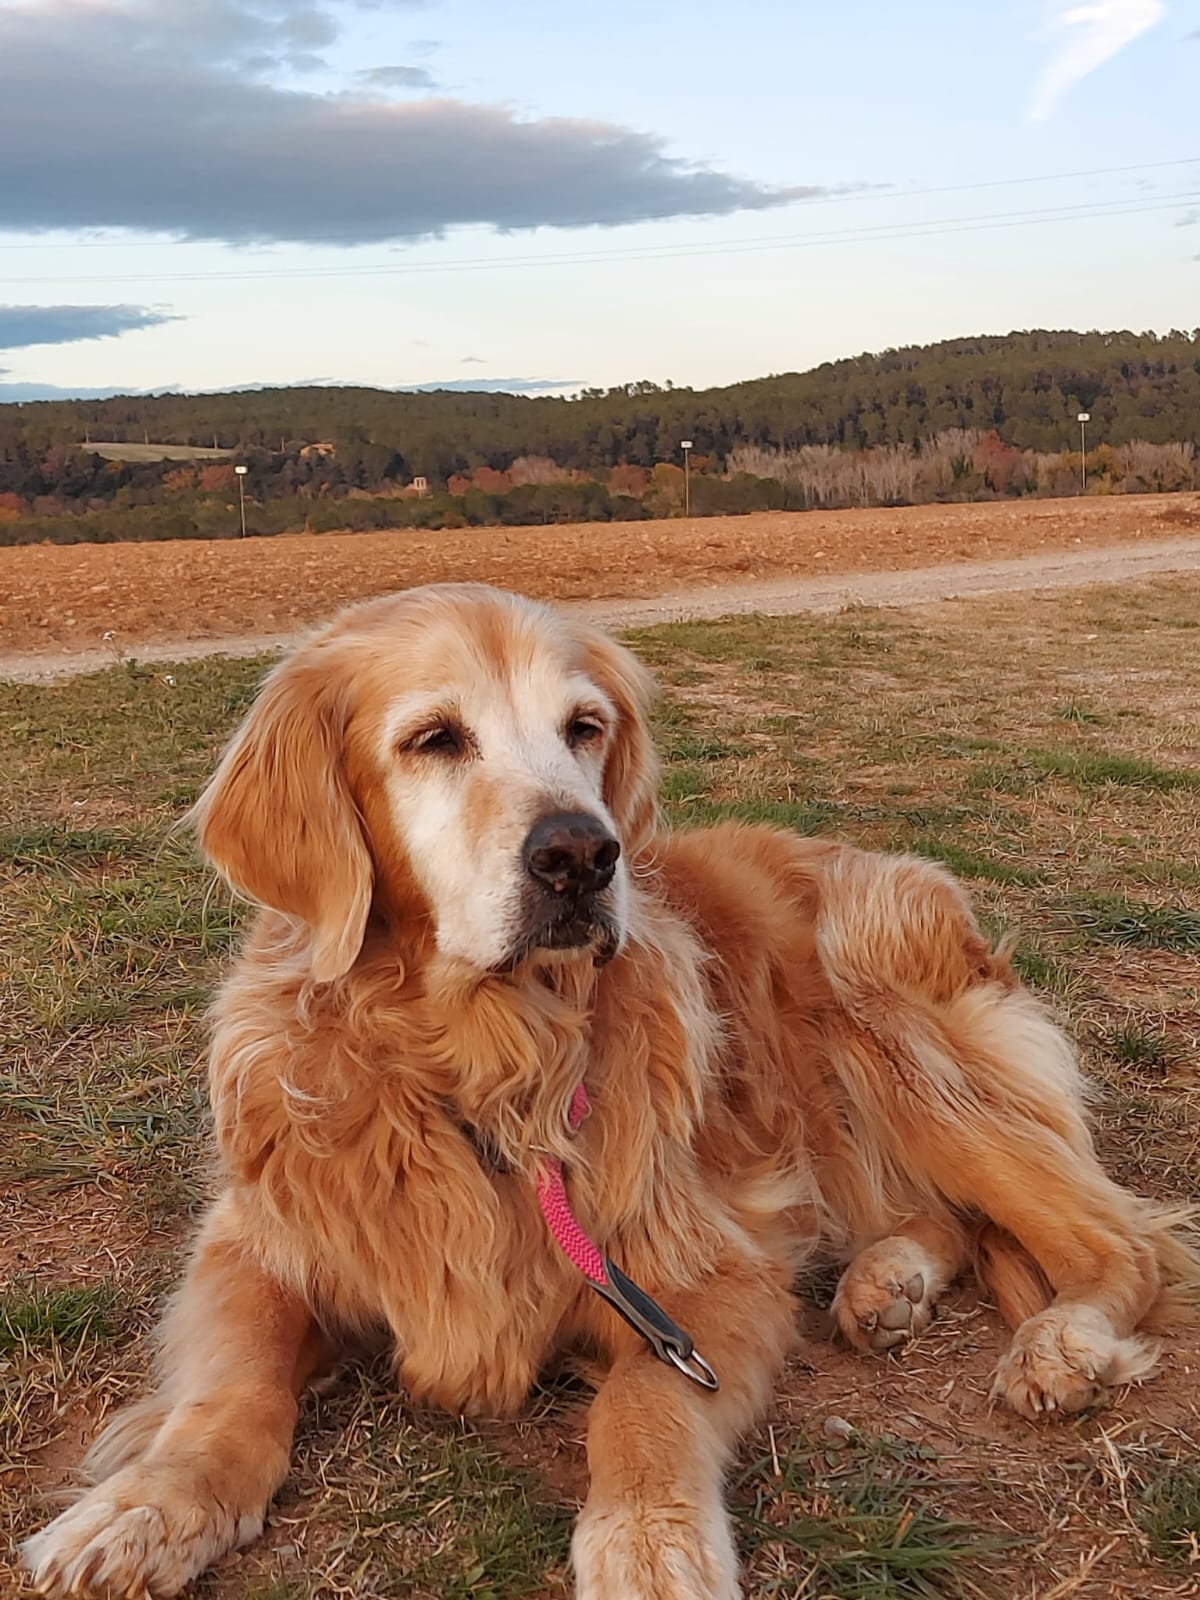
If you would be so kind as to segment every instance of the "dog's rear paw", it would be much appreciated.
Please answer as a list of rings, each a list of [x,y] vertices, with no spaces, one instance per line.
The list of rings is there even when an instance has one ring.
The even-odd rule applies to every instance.
[[[882,1353],[915,1337],[933,1320],[935,1278],[924,1250],[914,1241],[894,1235],[862,1251],[841,1276],[831,1310],[842,1333],[855,1348],[867,1353]]]
[[[127,1596],[142,1600],[169,1600],[224,1552],[250,1541],[262,1531],[263,1516],[236,1516],[195,1485],[168,1471],[132,1467],[103,1482],[25,1543],[21,1553],[35,1587],[45,1596]]]
[[[572,1545],[577,1600],[741,1600],[736,1558],[726,1512],[718,1505],[703,1513],[686,1506],[644,1508],[620,1505],[596,1509],[589,1503],[579,1517]]]
[[[1150,1374],[1158,1358],[1159,1346],[1138,1337],[1120,1338],[1105,1315],[1096,1308],[1079,1305],[1054,1306],[1028,1319],[1017,1329],[1010,1347],[997,1368],[991,1397],[1003,1400],[1027,1420],[1054,1413],[1074,1414],[1099,1403],[1110,1387],[1140,1381]]]

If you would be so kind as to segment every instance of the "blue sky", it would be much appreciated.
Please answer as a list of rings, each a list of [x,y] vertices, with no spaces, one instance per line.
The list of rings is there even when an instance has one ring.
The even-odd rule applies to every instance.
[[[576,387],[646,377],[705,386],[809,365],[868,349],[1017,327],[1195,327],[1200,306],[1200,0],[938,0],[823,6],[777,0],[484,4],[476,0],[0,0],[0,396],[306,381]]]

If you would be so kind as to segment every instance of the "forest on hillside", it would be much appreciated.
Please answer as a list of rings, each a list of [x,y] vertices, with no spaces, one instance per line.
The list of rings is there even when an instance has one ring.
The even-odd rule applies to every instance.
[[[1196,487],[1200,438],[1200,328],[1188,333],[1030,331],[892,350],[724,387],[700,390],[642,382],[560,398],[460,392],[408,393],[352,387],[279,388],[207,395],[168,395],[0,406],[0,543],[232,535],[233,460],[245,466],[250,532],[677,515],[686,499],[693,514],[1072,492],[1086,475],[1092,492],[1138,492]],[[88,447],[95,441],[188,445],[234,452],[226,461],[109,460]],[[686,492],[678,465],[683,438],[694,443]],[[1077,413],[1089,412],[1087,463],[1080,459]]]

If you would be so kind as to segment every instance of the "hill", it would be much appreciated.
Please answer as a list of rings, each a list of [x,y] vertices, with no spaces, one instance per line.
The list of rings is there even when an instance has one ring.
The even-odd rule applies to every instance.
[[[500,469],[521,455],[548,456],[562,466],[584,468],[625,462],[645,466],[677,457],[680,437],[693,437],[697,453],[724,456],[739,443],[791,448],[814,443],[856,449],[882,444],[911,444],[949,427],[995,430],[1004,442],[1022,449],[1053,450],[1071,445],[1077,410],[1089,410],[1095,443],[1200,439],[1200,328],[1188,333],[1028,331],[888,350],[720,388],[697,390],[639,382],[608,390],[585,390],[573,399],[467,392],[402,393],[359,387],[278,388],[209,395],[172,395],[0,406],[0,453],[19,437],[47,444],[77,443],[87,432],[107,440],[144,439],[205,447],[279,449],[297,441],[330,440],[343,446],[382,447],[401,453],[411,471],[438,481],[483,463]]]
[[[682,498],[673,474],[682,438],[694,441],[692,511],[717,512],[1069,492],[1079,478],[1077,412],[1089,411],[1087,480],[1099,491],[1193,488],[1200,431],[1200,328],[1188,333],[1028,331],[895,349],[705,391],[639,382],[569,398],[457,392],[405,393],[361,387],[309,387],[0,406],[0,541],[218,536],[226,527],[233,452],[246,463],[254,530],[575,520],[669,514]],[[397,499],[416,476],[426,478],[435,495],[418,505]]]

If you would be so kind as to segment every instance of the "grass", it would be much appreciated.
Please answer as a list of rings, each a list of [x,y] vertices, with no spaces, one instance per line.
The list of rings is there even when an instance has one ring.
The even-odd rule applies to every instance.
[[[120,1297],[110,1285],[69,1287],[51,1291],[33,1286],[14,1286],[0,1291],[0,1356],[78,1344],[89,1338],[101,1340],[114,1336],[120,1329],[123,1319]]]
[[[1041,880],[1037,871],[988,857],[963,847],[952,840],[925,836],[916,838],[910,847],[913,852],[939,862],[959,877],[1013,886],[1033,886]]]
[[[1029,760],[1038,773],[1063,778],[1080,788],[1093,788],[1111,785],[1124,785],[1167,792],[1175,790],[1200,791],[1200,769],[1188,767],[1167,767],[1133,756],[1069,750],[1034,750],[1029,752]]]
[[[817,621],[753,618],[656,628],[632,640],[665,683],[658,721],[667,814],[682,826],[735,817],[937,859],[967,882],[988,928],[1016,935],[1015,967],[1076,1032],[1095,1083],[1100,1148],[1120,1178],[1166,1200],[1194,1195],[1200,1103],[1195,1044],[1200,1035],[1200,874],[1195,854],[1197,658],[1177,643],[1195,608],[1188,582],[1029,603],[1027,598],[945,605],[910,614],[856,612]],[[59,1476],[102,1411],[142,1386],[157,1303],[173,1278],[206,1186],[207,1138],[202,1071],[205,1007],[239,927],[239,908],[211,884],[176,828],[266,665],[214,660],[151,670],[132,664],[58,686],[6,686],[0,721],[0,1261],[0,1531],[23,1535],[42,1514],[36,1486]],[[1198,1476],[1177,1442],[1197,1436],[1195,1338],[1155,1387],[1152,1414],[1135,1394],[1112,1413],[1038,1433],[987,1411],[985,1394],[1001,1333],[968,1297],[952,1304],[903,1362],[865,1363],[823,1342],[823,1286],[802,1296],[806,1356],[782,1387],[773,1419],[742,1453],[733,1496],[751,1600],[893,1600],[1054,1593],[1132,1600],[1190,1579]],[[197,1600],[332,1600],[335,1596],[552,1600],[567,1595],[568,1523],[585,1484],[578,1394],[548,1391],[518,1424],[470,1426],[406,1407],[372,1368],[309,1404],[271,1535],[202,1581]],[[856,1418],[850,1446],[827,1451],[816,1419],[832,1411]],[[1146,1470],[1115,1473],[1111,1456],[1144,1440]]]
[[[1122,896],[1108,895],[1081,901],[1077,916],[1089,939],[1114,945],[1182,952],[1200,951],[1200,912],[1180,904],[1155,906],[1129,900]]]
[[[313,1409],[302,1424],[297,1454],[301,1474],[308,1463],[329,1475],[331,1454],[336,1498],[306,1518],[301,1536],[324,1568],[344,1557],[381,1600],[519,1600],[541,1587],[549,1570],[562,1569],[571,1517],[527,1465],[506,1458],[493,1442],[463,1420],[396,1406],[384,1362],[355,1374],[356,1381]],[[352,1458],[338,1448],[348,1434],[356,1442]]]
[[[1123,1067],[1158,1078],[1165,1078],[1184,1058],[1184,1053],[1177,1042],[1160,1028],[1153,1031],[1128,1023],[1123,1026],[1101,1033],[1097,1043]]]
[[[1138,1521],[1154,1555],[1170,1566],[1195,1569],[1200,1566],[1200,1467],[1193,1462],[1174,1463],[1152,1478],[1141,1494],[1138,1509]]]
[[[1015,971],[1027,986],[1046,995],[1061,996],[1066,995],[1075,983],[1075,976],[1071,967],[1050,957],[1028,944],[1023,944],[1014,951],[1012,960]]]
[[[1061,719],[1069,722],[1101,724],[1105,721],[1104,715],[1072,702],[1056,708],[1054,715]]]
[[[772,1578],[793,1582],[802,1571],[811,1593],[851,1600],[935,1600],[979,1594],[1003,1545],[1017,1542],[986,1537],[975,1524],[944,1514],[941,1505],[951,1491],[945,1480],[926,1467],[938,1452],[887,1434],[870,1439],[855,1437],[844,1452],[827,1450],[803,1436],[793,1441],[781,1457],[778,1451],[755,1459],[736,1482],[735,1498],[741,1506],[740,1535],[742,1549],[764,1595],[772,1591]]]

